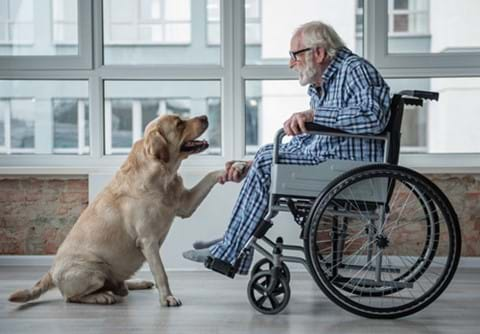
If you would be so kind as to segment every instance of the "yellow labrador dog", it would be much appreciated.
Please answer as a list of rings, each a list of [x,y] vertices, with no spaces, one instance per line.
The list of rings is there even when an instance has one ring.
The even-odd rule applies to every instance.
[[[184,218],[191,216],[215,184],[224,171],[209,172],[196,186],[189,190],[184,188],[181,177],[177,173],[182,161],[192,154],[201,152],[208,147],[208,142],[196,139],[208,128],[208,120],[205,115],[187,120],[171,115],[166,115],[153,120],[146,128],[144,138],[135,143],[127,159],[110,183],[83,212],[60,247],[50,270],[30,289],[16,291],[8,299],[13,302],[25,302],[37,298],[46,291],[57,286],[67,302],[98,304],[114,304],[128,294],[128,290],[152,288],[153,283],[145,281],[137,282],[126,282],[141,266],[147,260],[160,295],[160,303],[165,306],[180,306],[181,302],[171,292],[165,270],[160,257],[159,250],[176,216]]]

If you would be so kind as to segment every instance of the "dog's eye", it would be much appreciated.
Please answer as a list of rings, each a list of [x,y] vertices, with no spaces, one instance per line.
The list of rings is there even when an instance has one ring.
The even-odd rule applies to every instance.
[[[178,121],[176,125],[177,129],[184,129],[185,127],[185,122],[182,121]]]

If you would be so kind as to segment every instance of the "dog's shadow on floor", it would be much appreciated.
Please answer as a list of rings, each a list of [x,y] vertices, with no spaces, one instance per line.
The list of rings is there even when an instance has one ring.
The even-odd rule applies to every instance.
[[[31,308],[43,305],[47,305],[47,304],[51,305],[55,304],[64,303],[64,301],[60,299],[61,300],[50,299],[52,300],[42,300],[30,302],[18,305],[13,309],[9,312],[25,311],[30,309]]]

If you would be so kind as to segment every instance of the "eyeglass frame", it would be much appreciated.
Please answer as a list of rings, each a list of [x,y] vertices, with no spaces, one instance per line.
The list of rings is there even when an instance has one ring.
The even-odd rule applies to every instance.
[[[300,50],[294,51],[289,51],[290,59],[294,61],[298,61],[297,56],[299,54],[304,52],[313,50],[314,48],[312,47],[308,47],[310,48],[305,48]]]

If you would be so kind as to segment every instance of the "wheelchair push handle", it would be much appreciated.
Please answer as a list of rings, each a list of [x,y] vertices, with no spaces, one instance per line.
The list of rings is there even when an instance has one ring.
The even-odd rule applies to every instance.
[[[438,101],[439,97],[439,93],[437,92],[426,91],[418,90],[404,90],[399,92],[399,94],[408,98],[409,97],[414,97],[422,99],[433,100]]]

